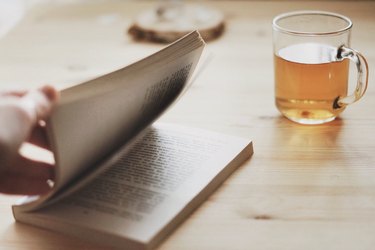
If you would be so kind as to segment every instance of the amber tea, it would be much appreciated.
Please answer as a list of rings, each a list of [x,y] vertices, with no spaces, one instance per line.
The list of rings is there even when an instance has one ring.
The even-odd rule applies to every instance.
[[[276,105],[280,112],[290,119],[300,123],[311,124],[325,122],[335,119],[336,116],[343,111],[343,108],[337,110],[333,106],[334,100],[340,96],[346,96],[347,94],[349,64],[348,60],[337,61],[336,57],[337,53],[337,48],[330,46],[319,44],[307,43],[289,46],[279,50],[274,59],[275,65],[275,85]]]
[[[365,93],[368,85],[368,63],[363,55],[350,47],[350,42],[352,23],[350,19],[342,15],[330,12],[303,10],[279,14],[272,21],[273,33],[273,42],[275,77],[275,99],[277,108],[287,118],[300,124],[320,124],[334,120],[346,107],[361,99]],[[348,94],[349,66],[351,61],[357,70],[357,82],[353,92]]]

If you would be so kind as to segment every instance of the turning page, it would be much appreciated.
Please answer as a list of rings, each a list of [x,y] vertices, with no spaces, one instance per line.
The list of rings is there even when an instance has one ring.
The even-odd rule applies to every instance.
[[[97,173],[97,167],[106,165],[101,163],[105,161],[117,150],[127,142],[131,141],[166,110],[185,90],[198,62],[205,44],[198,32],[193,32],[153,55],[122,69],[73,87],[61,91],[61,99],[47,124],[50,140],[56,163],[56,178],[53,192],[39,200],[40,197],[29,197],[28,201],[37,199],[38,201],[23,207],[25,209],[33,209],[38,207],[40,203],[74,183],[83,182]]]

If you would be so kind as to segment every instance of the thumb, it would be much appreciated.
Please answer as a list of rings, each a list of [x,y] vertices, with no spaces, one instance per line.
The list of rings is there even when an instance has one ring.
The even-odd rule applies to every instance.
[[[51,112],[54,105],[58,99],[58,93],[56,89],[51,86],[47,85],[39,89],[30,91],[25,95],[21,98],[21,102],[20,104],[27,113],[32,123],[36,125],[37,121],[45,119]]]

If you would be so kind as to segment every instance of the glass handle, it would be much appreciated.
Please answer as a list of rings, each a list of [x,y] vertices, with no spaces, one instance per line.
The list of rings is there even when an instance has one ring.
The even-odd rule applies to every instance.
[[[350,48],[348,48],[343,45],[338,48],[337,57],[338,60],[341,61],[345,59],[349,59],[356,64],[357,72],[357,85],[353,94],[343,97],[337,97],[334,102],[333,107],[334,109],[338,109],[344,107],[357,101],[365,94],[368,84],[368,64],[365,58],[361,53]]]

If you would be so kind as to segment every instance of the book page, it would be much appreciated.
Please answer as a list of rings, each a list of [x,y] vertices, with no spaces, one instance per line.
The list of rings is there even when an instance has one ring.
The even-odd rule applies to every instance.
[[[221,145],[216,141],[211,140],[207,141],[200,138],[194,138],[189,135],[183,134],[174,134],[167,131],[152,129],[142,138],[142,141],[136,144],[129,153],[120,158],[110,169],[86,187],[71,199],[73,203],[99,211],[106,210],[111,211],[110,214],[120,217],[142,220],[142,215],[151,213],[156,206],[165,200],[168,195],[173,192],[196,171],[200,164],[206,162],[211,155],[217,153]]]
[[[251,142],[245,139],[227,136],[200,130],[193,130],[171,125],[159,124],[150,129],[144,137],[128,153],[123,155],[111,168],[81,190],[69,197],[37,212],[35,216],[52,216],[54,220],[67,221],[74,224],[79,221],[77,225],[94,229],[105,233],[119,235],[142,242],[151,241],[158,236],[158,232],[179,216],[184,216],[183,212],[194,200],[200,194],[207,196],[213,190],[204,192],[216,178],[217,186],[231,172],[252,154]],[[225,172],[224,177],[219,176]]]
[[[25,210],[38,208],[43,202],[74,183],[85,183],[85,179],[90,178],[97,173],[96,168],[100,166],[105,166],[104,162],[117,150],[140,133],[166,110],[186,89],[203,50],[204,44],[198,32],[192,32],[184,38],[156,53],[140,61],[129,66],[98,78],[67,89],[61,92],[61,100],[47,124],[51,146],[55,156],[56,168],[54,191],[41,199],[37,197],[29,197],[29,202],[35,199],[39,202],[24,206]]]
[[[56,138],[55,149],[58,167],[57,184],[62,186],[87,169],[94,167],[121,146],[124,142],[129,140],[161,114],[181,93],[186,86],[195,66],[199,53],[182,57],[170,65],[166,65],[136,77],[134,76],[123,87],[107,93],[103,93],[60,106],[52,116],[51,123],[53,134]]]

